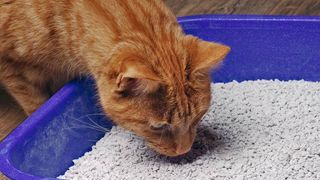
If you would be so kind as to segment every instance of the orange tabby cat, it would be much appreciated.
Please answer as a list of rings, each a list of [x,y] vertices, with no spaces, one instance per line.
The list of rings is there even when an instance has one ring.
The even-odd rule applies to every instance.
[[[184,34],[175,17],[161,0],[57,0],[53,1],[35,0],[1,0],[0,11],[0,79],[7,89],[22,107],[27,114],[32,113],[58,89],[67,81],[79,75],[92,75],[97,83],[97,89],[101,104],[106,114],[118,124],[145,138],[152,148],[160,153],[170,156],[175,156],[183,154],[189,151],[195,137],[197,124],[208,108],[210,99],[210,87],[209,70],[217,65],[229,51],[229,47],[215,43],[210,43]]]

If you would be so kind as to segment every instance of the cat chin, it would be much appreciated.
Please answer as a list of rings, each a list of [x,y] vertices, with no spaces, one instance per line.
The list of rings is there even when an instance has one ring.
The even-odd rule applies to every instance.
[[[148,143],[148,146],[156,152],[162,155],[170,157],[177,157],[185,154],[189,152],[192,149],[190,149],[187,151],[180,153],[178,153],[174,150],[163,150],[160,148],[150,143]]]
[[[160,149],[155,147],[151,145],[148,146],[151,148],[156,152],[162,155],[170,157],[175,157],[180,155],[175,153],[176,152],[170,151],[166,151],[160,150]]]

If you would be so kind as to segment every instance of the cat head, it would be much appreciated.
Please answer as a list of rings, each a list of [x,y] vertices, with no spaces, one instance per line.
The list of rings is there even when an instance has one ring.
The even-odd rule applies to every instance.
[[[203,41],[192,36],[184,36],[168,43],[153,43],[148,45],[147,43],[127,42],[120,43],[115,47],[111,57],[107,64],[101,68],[101,74],[97,79],[98,90],[102,106],[110,118],[119,125],[128,129],[143,137],[153,149],[162,154],[169,156],[177,156],[186,153],[191,149],[196,133],[197,125],[210,106],[210,80],[209,71],[217,66],[231,49],[227,46],[211,42]]]

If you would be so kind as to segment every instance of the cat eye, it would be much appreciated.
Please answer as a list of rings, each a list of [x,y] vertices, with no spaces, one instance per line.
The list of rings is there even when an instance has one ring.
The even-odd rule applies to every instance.
[[[152,124],[150,125],[150,129],[155,130],[153,131],[158,131],[163,130],[169,127],[169,124],[165,123],[158,123],[156,124]]]

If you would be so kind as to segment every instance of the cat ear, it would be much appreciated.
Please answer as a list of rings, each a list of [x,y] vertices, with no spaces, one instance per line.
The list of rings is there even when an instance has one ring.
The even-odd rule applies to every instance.
[[[229,52],[230,51],[230,47],[220,44],[212,42],[208,42],[198,39],[194,37],[188,37],[189,39],[189,43],[191,43],[191,45],[189,45],[189,50],[191,54],[191,60],[190,64],[191,72],[208,72],[209,70],[214,68],[218,66],[219,64],[225,57]]]
[[[152,71],[149,67],[140,62],[132,60],[128,60],[123,62],[122,61],[119,74],[116,80],[117,88],[117,92],[127,96],[133,96],[151,93],[156,91],[159,87],[160,83],[160,79]]]

